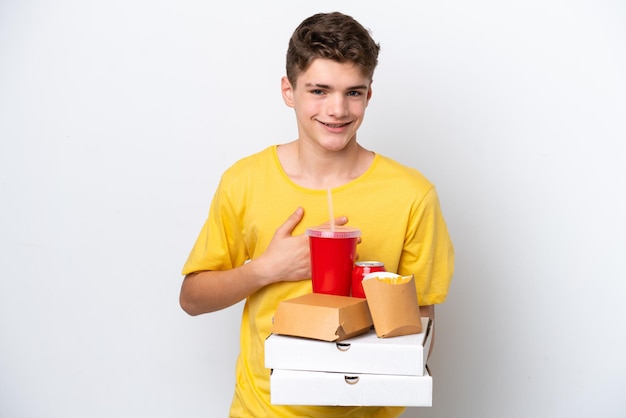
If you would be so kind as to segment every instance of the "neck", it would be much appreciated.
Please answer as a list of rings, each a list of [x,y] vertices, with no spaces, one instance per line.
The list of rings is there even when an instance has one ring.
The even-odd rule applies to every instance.
[[[340,151],[331,151],[309,147],[301,141],[295,141],[278,147],[279,158],[284,170],[291,180],[301,186],[313,189],[322,189],[338,187],[356,179],[368,169],[374,157],[373,153],[365,149],[355,142]]]

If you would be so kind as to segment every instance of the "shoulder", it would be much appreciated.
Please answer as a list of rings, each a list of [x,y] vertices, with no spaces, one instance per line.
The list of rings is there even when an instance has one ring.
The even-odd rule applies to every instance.
[[[378,153],[375,162],[376,166],[375,166],[378,176],[385,178],[389,181],[401,186],[419,189],[426,193],[434,187],[430,180],[425,175],[415,168],[405,165],[391,158]]]
[[[262,150],[242,158],[237,161],[227,169],[226,173],[235,171],[246,171],[255,169],[259,167],[271,163],[273,160],[276,146],[271,146]]]
[[[275,162],[275,146],[270,146],[260,151],[242,158],[237,161],[228,168],[222,175],[222,182],[225,183],[235,182],[254,177],[255,173],[257,174],[266,170]]]

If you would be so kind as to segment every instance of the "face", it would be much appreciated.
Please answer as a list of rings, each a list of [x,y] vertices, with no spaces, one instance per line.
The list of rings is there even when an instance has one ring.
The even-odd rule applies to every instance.
[[[328,151],[341,151],[351,144],[356,142],[356,133],[363,120],[364,114],[371,95],[371,80],[362,74],[357,66],[351,63],[338,63],[334,61],[325,59],[315,59],[307,70],[299,75],[296,82],[296,86],[292,86],[285,76],[282,80],[282,93],[286,104],[295,110],[300,140],[304,141]]]

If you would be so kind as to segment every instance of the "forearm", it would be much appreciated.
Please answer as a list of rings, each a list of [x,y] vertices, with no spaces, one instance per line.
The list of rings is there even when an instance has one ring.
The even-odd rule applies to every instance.
[[[269,283],[267,278],[257,273],[253,265],[249,263],[227,271],[205,271],[193,273],[186,276],[181,287],[180,298],[180,305],[184,311],[193,316],[216,311],[229,307],[239,302],[262,287]]]
[[[429,358],[434,346],[435,335],[434,331],[435,331],[434,323],[435,317],[435,305],[427,305],[425,306],[420,306],[420,313],[422,317],[428,317],[432,320],[433,324],[431,330],[431,342],[429,351],[428,356]]]

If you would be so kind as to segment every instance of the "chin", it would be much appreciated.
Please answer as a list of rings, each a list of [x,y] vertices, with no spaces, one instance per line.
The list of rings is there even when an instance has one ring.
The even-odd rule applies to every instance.
[[[330,152],[338,152],[343,151],[348,148],[349,142],[342,142],[341,144],[337,143],[331,143],[321,144],[322,148]]]
[[[319,142],[320,146],[329,151],[342,151],[350,147],[352,143],[356,141],[356,139],[336,138],[327,138],[323,139]]]

